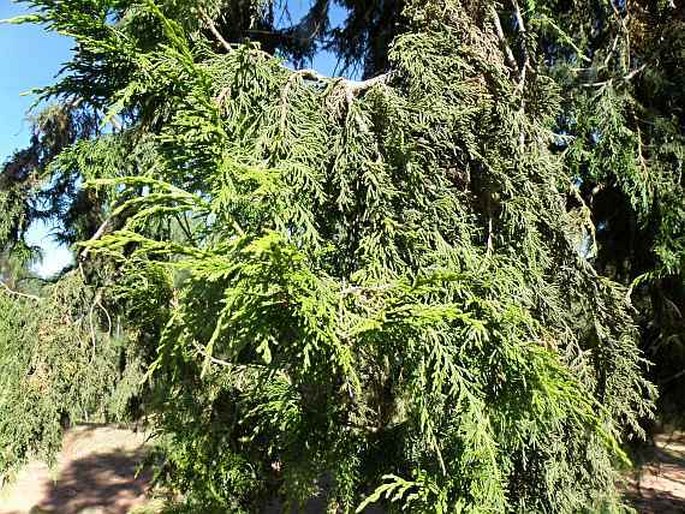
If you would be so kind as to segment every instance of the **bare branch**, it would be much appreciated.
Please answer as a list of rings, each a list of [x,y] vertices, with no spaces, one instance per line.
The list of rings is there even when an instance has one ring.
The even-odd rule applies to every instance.
[[[505,60],[510,67],[516,72],[519,72],[518,64],[504,34],[499,16],[494,6],[491,6],[491,15],[495,29],[495,31],[505,56]]]
[[[10,294],[30,299],[36,301],[40,301],[41,299],[40,297],[33,295],[16,291],[10,288],[4,281],[0,280],[0,286],[1,286]]]
[[[104,235],[106,231],[109,227],[112,218],[107,218],[100,226],[93,235],[86,243],[90,243],[98,240]],[[87,245],[79,255],[79,260],[84,261],[88,256],[90,249]]]
[[[358,81],[341,78],[326,76],[313,69],[302,69],[294,71],[294,77],[299,76],[307,80],[310,80],[318,82],[330,82],[334,81],[343,84],[347,92],[352,96],[356,96],[378,84],[385,83],[389,80],[391,74],[385,73],[363,81]]]
[[[612,57],[616,50],[618,42],[620,38],[620,34],[617,34],[614,39],[612,45],[611,50],[608,52],[606,57],[603,63],[603,67],[606,68],[608,65]]]
[[[625,65],[625,69],[630,69],[631,65],[630,52],[630,33],[626,21],[628,15],[624,18],[619,11],[614,1],[610,1],[609,3],[611,6],[614,15],[618,21],[621,27],[622,32],[624,36],[626,44],[626,51],[624,55],[626,61]]]
[[[517,89],[520,94],[520,105],[519,112],[522,121],[525,114],[525,108],[526,108],[524,91],[527,76],[527,72],[530,67],[530,55],[528,51],[526,37],[526,28],[520,8],[517,0],[511,0],[511,4],[513,8],[514,14],[517,24],[517,28],[520,34],[521,40],[520,46],[523,58],[523,62],[520,68]],[[519,134],[519,147],[523,148],[525,144],[526,138],[525,130],[522,124]]]
[[[517,24],[518,31],[521,35],[521,51],[523,55],[523,63],[520,69],[519,78],[519,89],[523,91],[525,83],[527,69],[530,67],[530,56],[527,47],[525,38],[526,36],[526,28],[520,8],[518,4],[517,0],[511,0],[512,6],[514,10],[514,14]]]
[[[517,0],[511,0],[512,6],[514,10],[514,14],[517,24],[519,32],[524,33],[526,32],[526,30],[521,11],[519,6]]]
[[[680,378],[681,377],[685,375],[685,370],[682,370],[674,375],[658,383],[661,385],[664,385]]]
[[[630,72],[619,78],[618,80],[622,82],[628,82],[644,70],[648,65],[645,63],[639,67],[630,71]],[[610,84],[617,80],[616,78],[611,78],[604,81],[587,84],[582,84],[582,86],[587,88],[592,87],[602,87]]]
[[[387,73],[362,81],[345,80],[344,82],[347,89],[355,96],[362,92],[367,90],[378,84],[386,83],[390,77],[390,73]]]
[[[234,48],[223,37],[217,28],[213,20],[207,14],[202,8],[199,8],[199,12],[201,17],[205,23],[216,39],[227,52],[230,53],[234,51]]]

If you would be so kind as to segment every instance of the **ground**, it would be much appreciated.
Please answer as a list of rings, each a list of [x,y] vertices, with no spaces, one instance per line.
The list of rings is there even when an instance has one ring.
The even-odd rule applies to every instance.
[[[676,432],[655,436],[655,448],[644,455],[644,463],[631,474],[628,489],[628,495],[640,514],[668,514],[685,513],[685,433]]]
[[[147,438],[145,433],[110,426],[94,425],[83,425],[68,431],[55,469],[51,471],[44,463],[32,462],[21,470],[15,482],[0,492],[0,514],[125,514],[141,508],[147,503],[146,496],[149,490],[150,473],[139,469]],[[638,470],[630,474],[626,493],[641,514],[668,514],[685,513],[685,433],[656,436],[654,450],[645,454],[643,464]]]
[[[56,466],[52,471],[44,463],[33,461],[20,471],[15,482],[0,492],[0,514],[125,514],[145,502],[150,479],[149,471],[138,472],[143,455],[146,434],[112,426],[92,425],[81,425],[67,432]]]

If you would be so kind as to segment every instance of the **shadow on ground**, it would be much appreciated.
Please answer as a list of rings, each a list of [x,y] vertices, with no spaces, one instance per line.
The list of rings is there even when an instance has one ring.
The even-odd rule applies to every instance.
[[[655,445],[648,455],[644,455],[644,462],[635,472],[626,495],[628,499],[640,514],[666,514],[685,513],[685,434],[679,433],[658,436],[655,440]]]
[[[116,451],[88,456],[73,461],[61,471],[57,481],[49,490],[47,496],[38,506],[45,511],[63,514],[78,514],[86,510],[111,514],[125,514],[144,496],[150,476],[148,472],[136,473],[145,454],[141,449],[137,451]]]
[[[667,492],[660,492],[652,497],[647,492],[642,496],[636,498],[630,497],[633,507],[641,514],[682,514],[685,510],[685,499],[675,496]]]
[[[63,440],[62,449],[57,456],[55,468],[51,471],[45,463],[36,460],[29,463],[20,470],[15,481],[0,491],[0,514],[125,514],[135,507],[145,504],[151,476],[150,471],[138,472],[147,452],[146,434],[111,425],[79,425],[67,431]]]

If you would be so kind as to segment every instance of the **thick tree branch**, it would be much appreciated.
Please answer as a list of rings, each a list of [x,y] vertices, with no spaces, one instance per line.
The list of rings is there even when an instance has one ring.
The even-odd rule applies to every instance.
[[[111,223],[111,218],[107,218],[99,227],[93,235],[88,239],[87,244],[98,240],[105,234]],[[79,255],[79,260],[85,261],[88,256],[90,249],[87,245]]]
[[[234,51],[234,48],[223,37],[220,32],[217,28],[216,25],[209,15],[201,8],[199,8],[199,13],[202,19],[205,23],[216,39],[227,52],[230,53]]]
[[[369,79],[361,81],[350,80],[343,78],[330,77],[322,74],[315,70],[311,69],[303,69],[294,71],[294,76],[299,76],[307,80],[318,82],[330,82],[334,81],[342,84],[347,92],[348,96],[354,97],[378,84],[385,83],[390,79],[390,73],[385,73]]]

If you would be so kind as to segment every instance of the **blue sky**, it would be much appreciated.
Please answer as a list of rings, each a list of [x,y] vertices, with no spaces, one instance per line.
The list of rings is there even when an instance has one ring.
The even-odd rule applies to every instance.
[[[0,29],[0,163],[4,162],[16,149],[26,146],[30,136],[30,123],[27,119],[27,112],[35,99],[32,95],[21,95],[34,88],[52,84],[62,64],[69,60],[71,44],[69,38],[50,33],[35,25],[19,25],[1,24]],[[41,223],[31,227],[28,236],[29,243],[43,247],[43,260],[34,265],[34,270],[46,277],[59,271],[72,260],[72,254],[67,247],[57,245],[51,237],[51,228]],[[10,0],[0,0],[0,19],[7,19],[26,12],[25,6],[14,3]],[[316,56],[312,65],[324,73],[329,74],[335,69],[336,60],[331,54],[323,52]],[[311,3],[307,0],[292,0],[290,4],[290,11],[294,19],[300,17]],[[344,10],[334,5],[332,15],[333,23],[338,24],[344,17]]]
[[[69,59],[71,45],[69,39],[45,31],[35,25],[15,25],[1,24],[0,29],[0,162],[4,162],[14,150],[27,144],[30,134],[30,124],[25,117],[35,97],[20,95],[34,88],[51,84],[62,63]],[[71,259],[71,254],[67,248],[56,246],[50,235],[50,227],[42,225],[32,227],[29,234],[29,243],[40,245],[44,250],[44,257],[42,262],[36,264],[35,270],[43,276],[49,276],[63,268]],[[25,12],[23,6],[17,5],[8,0],[0,0],[0,19],[6,19]]]

